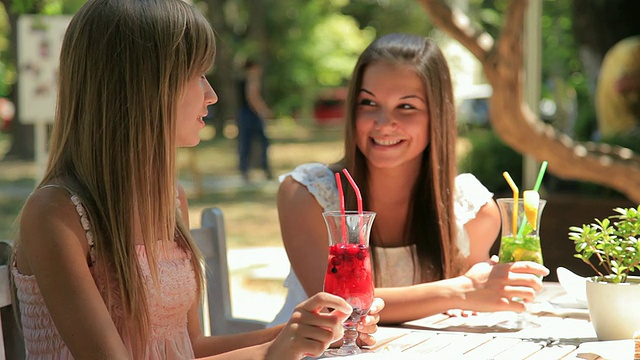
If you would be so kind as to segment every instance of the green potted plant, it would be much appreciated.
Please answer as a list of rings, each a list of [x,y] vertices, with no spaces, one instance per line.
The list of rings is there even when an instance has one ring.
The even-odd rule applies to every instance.
[[[640,206],[636,208],[616,208],[612,210],[616,213],[601,220],[596,218],[594,223],[570,227],[569,239],[575,242],[576,257],[582,260],[593,268],[597,275],[587,279],[586,286],[588,308],[592,323],[600,340],[608,340],[627,339],[632,338],[634,330],[640,330],[640,309],[630,305],[636,302],[640,297],[640,277],[630,275],[632,271],[640,270]]]

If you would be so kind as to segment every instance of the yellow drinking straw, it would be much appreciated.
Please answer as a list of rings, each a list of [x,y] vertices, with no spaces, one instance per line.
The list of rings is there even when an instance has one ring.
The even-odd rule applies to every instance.
[[[518,202],[519,194],[519,190],[517,186],[512,179],[507,171],[503,171],[503,176],[506,180],[511,188],[513,192],[514,206],[512,214],[512,220],[513,236],[515,237],[517,234],[517,228],[518,210],[519,206]]]

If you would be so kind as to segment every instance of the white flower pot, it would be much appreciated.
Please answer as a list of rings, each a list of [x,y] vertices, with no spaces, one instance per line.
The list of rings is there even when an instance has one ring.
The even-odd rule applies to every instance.
[[[594,277],[587,279],[586,286],[586,291],[588,306],[590,317],[599,341],[610,340],[632,339],[634,331],[640,330],[640,277],[633,276],[629,276],[626,283],[621,283],[617,284],[598,281],[599,277]]]

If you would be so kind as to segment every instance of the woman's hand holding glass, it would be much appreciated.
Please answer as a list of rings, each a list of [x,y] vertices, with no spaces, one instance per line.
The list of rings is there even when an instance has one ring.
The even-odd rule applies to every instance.
[[[371,346],[375,345],[376,341],[375,337],[371,336],[378,330],[378,325],[380,318],[379,312],[385,307],[384,301],[380,298],[374,298],[372,305],[367,315],[362,317],[357,325],[356,329],[358,333],[357,341],[357,345],[361,347],[366,346]],[[332,347],[339,347],[343,344],[342,343],[342,339],[332,345]]]
[[[293,355],[292,359],[297,359],[307,356],[319,357],[330,345],[337,346],[341,345],[344,333],[343,322],[349,318],[352,312],[351,306],[343,298],[323,292],[311,297],[297,306],[289,321],[270,347],[266,356],[267,359],[288,359],[287,355]],[[369,346],[374,345],[376,341],[371,335],[377,331],[379,319],[379,313],[384,307],[384,301],[376,297],[368,315],[363,317],[357,326],[359,334],[358,341],[359,346]]]
[[[306,356],[318,357],[332,344],[343,337],[343,323],[352,314],[352,307],[343,299],[334,295],[322,292],[314,295],[297,306],[289,321],[271,345],[265,357],[267,359],[300,359]],[[328,307],[332,311],[325,311]]]
[[[525,304],[511,299],[520,298],[527,302],[533,301],[536,293],[542,289],[542,277],[548,275],[549,270],[541,264],[525,261],[510,263],[498,263],[495,255],[491,260],[475,264],[466,272],[462,278],[467,279],[464,292],[465,304],[471,304],[464,309],[479,311],[512,311],[521,312],[525,310]]]

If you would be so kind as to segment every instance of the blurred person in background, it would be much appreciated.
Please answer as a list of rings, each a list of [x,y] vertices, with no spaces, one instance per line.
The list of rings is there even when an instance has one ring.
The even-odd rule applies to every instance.
[[[251,165],[254,138],[258,140],[260,144],[260,156],[259,165],[265,173],[265,177],[269,180],[273,179],[272,173],[269,162],[268,154],[269,140],[266,134],[265,127],[265,120],[272,117],[272,112],[263,99],[261,93],[261,79],[263,70],[261,65],[249,58],[244,65],[245,73],[243,78],[239,80],[238,88],[239,92],[238,96],[239,106],[237,117],[238,135],[239,169],[243,179],[247,184],[250,180],[249,174]]]

